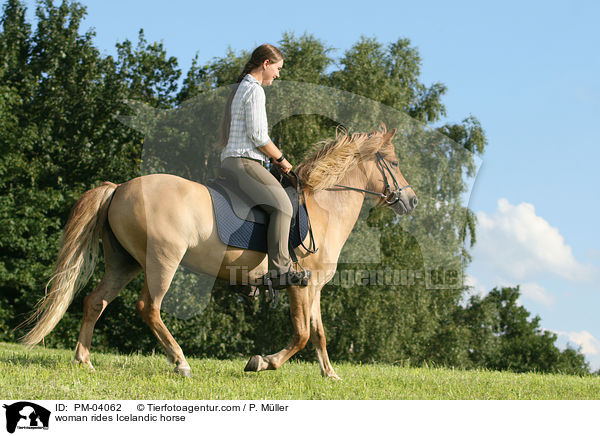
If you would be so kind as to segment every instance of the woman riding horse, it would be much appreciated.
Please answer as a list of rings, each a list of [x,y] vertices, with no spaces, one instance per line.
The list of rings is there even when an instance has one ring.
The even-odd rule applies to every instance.
[[[269,44],[263,44],[254,50],[237,81],[238,85],[232,92],[226,106],[223,128],[226,140],[226,144],[221,154],[222,167],[228,170],[238,184],[255,204],[260,205],[269,215],[267,235],[268,261],[268,271],[267,276],[272,282],[272,287],[276,289],[301,284],[310,274],[309,270],[293,271],[288,248],[288,241],[293,208],[288,196],[280,183],[264,166],[269,159],[285,173],[289,173],[292,167],[283,154],[269,137],[265,103],[265,95],[262,85],[268,86],[278,77],[283,66],[283,56],[277,48]]]
[[[75,295],[90,280],[97,262],[101,238],[105,269],[104,277],[84,300],[83,315],[74,360],[92,369],[90,350],[95,325],[106,308],[139,273],[144,272],[144,281],[136,308],[164,349],[176,372],[185,376],[191,376],[191,368],[181,348],[162,320],[161,306],[180,265],[191,271],[231,281],[242,281],[245,273],[248,282],[254,282],[267,274],[269,261],[265,253],[226,245],[219,237],[210,192],[205,185],[170,174],[147,174],[119,184],[107,182],[85,192],[73,207],[66,224],[54,272],[46,287],[47,293],[30,319],[36,325],[22,338],[25,345],[34,346],[51,332],[66,312]],[[273,354],[252,356],[245,367],[247,371],[276,370],[310,341],[315,346],[322,376],[338,378],[329,360],[320,306],[321,290],[334,276],[342,249],[356,223],[366,196],[377,198],[376,206],[389,207],[398,215],[410,214],[418,204],[417,196],[400,171],[400,162],[392,142],[396,129],[388,131],[384,127],[381,131],[368,133],[338,131],[335,137],[322,142],[298,166],[296,172],[303,181],[304,202],[312,224],[317,252],[298,247],[294,250],[300,267],[313,272],[306,286],[290,285],[287,290],[293,334],[288,346]],[[243,171],[238,171],[243,186],[256,175],[253,185],[257,185],[266,171],[259,163],[239,156],[230,159],[225,156],[224,162],[239,163]],[[264,83],[270,82],[278,75],[280,59],[274,57],[251,68]],[[243,99],[245,89],[262,96],[260,84],[241,83],[233,97]],[[266,195],[274,196],[280,186],[267,184]],[[270,140],[266,149],[272,157],[280,158]],[[232,99],[232,109],[244,106]],[[256,203],[265,203],[259,192]],[[260,80],[251,75],[247,80]],[[282,161],[284,170],[290,167]]]

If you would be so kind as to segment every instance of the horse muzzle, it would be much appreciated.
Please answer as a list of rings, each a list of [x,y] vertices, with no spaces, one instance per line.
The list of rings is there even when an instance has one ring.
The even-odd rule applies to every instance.
[[[418,199],[416,195],[412,189],[401,190],[398,196],[398,201],[392,205],[393,210],[399,215],[411,214],[418,204]]]

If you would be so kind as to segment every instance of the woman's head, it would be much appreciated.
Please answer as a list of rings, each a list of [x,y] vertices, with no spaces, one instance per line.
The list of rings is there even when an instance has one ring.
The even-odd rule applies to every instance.
[[[238,78],[237,83],[241,82],[246,75],[251,73],[259,78],[263,85],[270,85],[274,79],[279,77],[279,72],[283,65],[283,55],[279,49],[270,44],[263,44],[255,49],[252,53],[242,72]]]
[[[263,85],[270,85],[275,78],[279,77],[279,72],[283,65],[283,55],[280,50],[270,44],[263,44],[255,49],[252,53],[237,81],[238,84],[242,81],[247,74],[252,73],[258,77]],[[231,118],[231,105],[238,85],[232,88],[225,106],[224,116],[221,125],[221,133],[219,143],[221,147],[226,146],[229,137]]]

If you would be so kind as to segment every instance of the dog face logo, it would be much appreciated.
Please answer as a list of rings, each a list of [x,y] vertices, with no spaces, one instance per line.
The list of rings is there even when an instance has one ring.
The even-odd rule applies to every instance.
[[[17,428],[22,429],[48,429],[50,416],[51,412],[48,410],[36,404],[29,402],[18,402],[11,405],[6,405],[2,406],[6,409],[6,426],[8,433],[14,433]]]

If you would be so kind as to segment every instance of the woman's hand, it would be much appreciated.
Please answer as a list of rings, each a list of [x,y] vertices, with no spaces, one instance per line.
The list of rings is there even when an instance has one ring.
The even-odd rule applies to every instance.
[[[292,169],[292,165],[284,158],[281,162],[277,162],[276,158],[277,159],[283,157],[282,153],[276,145],[271,140],[269,143],[263,146],[260,146],[257,148],[267,155],[272,163],[278,166],[284,173],[288,173]]]
[[[283,161],[281,162],[272,161],[285,173],[289,173],[292,168],[292,165],[286,160],[288,159],[283,159]]]

